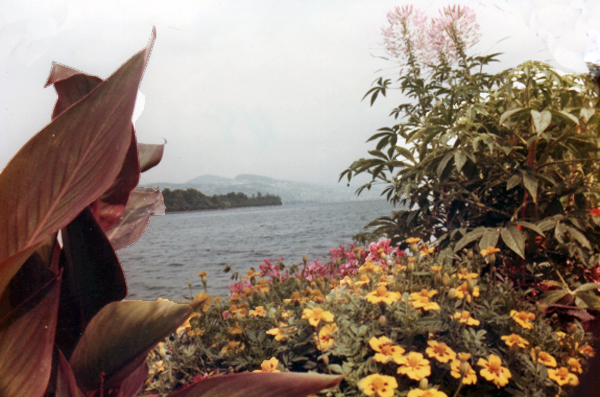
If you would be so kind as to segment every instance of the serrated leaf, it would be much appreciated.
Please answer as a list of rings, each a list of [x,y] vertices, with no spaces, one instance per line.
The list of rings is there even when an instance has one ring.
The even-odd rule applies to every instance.
[[[529,173],[524,173],[523,176],[523,182],[525,187],[529,192],[531,195],[534,202],[535,203],[537,203],[538,179]]]
[[[462,169],[467,160],[467,156],[462,152],[458,151],[454,153],[454,159],[457,171],[460,172]]]
[[[499,230],[495,229],[487,229],[483,234],[479,243],[480,250],[486,249],[488,247],[496,247],[498,239],[500,234]]]
[[[486,230],[486,229],[482,227],[474,230],[468,233],[461,238],[457,243],[454,249],[454,253],[458,252],[461,249],[472,242],[482,237],[482,236]]]
[[[575,228],[574,227],[566,226],[567,230],[572,238],[574,238],[580,244],[584,247],[588,249],[591,249],[591,245],[589,241],[585,236],[585,235]]]
[[[585,283],[574,290],[574,293],[583,292],[592,290],[596,290],[600,289],[600,285],[596,283]]]
[[[544,231],[539,226],[532,223],[520,220],[516,220],[512,223],[519,225],[520,225],[534,231],[539,234],[539,235],[544,236]]]
[[[437,177],[441,179],[443,173],[449,161],[453,158],[453,154],[451,153],[447,153],[442,159],[438,165],[437,170]]]
[[[582,292],[577,295],[577,297],[583,301],[587,306],[596,309],[600,309],[600,298],[598,298],[595,294],[588,292]]]
[[[553,291],[548,291],[543,294],[540,298],[540,300],[548,305],[554,304],[568,294],[568,292],[564,290],[551,290]]]
[[[595,109],[593,108],[582,108],[580,111],[580,117],[582,117],[585,123],[586,121],[586,124],[593,115],[594,115],[595,111]]]
[[[509,249],[510,249],[516,253],[522,258],[525,259],[525,236],[513,225],[511,224],[506,227],[501,229],[500,236],[501,234],[502,239]]]
[[[507,191],[510,190],[519,185],[522,179],[522,176],[519,174],[515,174],[517,175],[513,175],[507,182]]]
[[[532,118],[535,130],[538,136],[545,131],[550,124],[552,119],[552,115],[550,111],[546,110],[539,112],[536,110],[531,110]]]
[[[516,113],[523,110],[524,109],[520,107],[518,108],[512,109],[504,112],[501,116],[499,122],[500,125],[503,124],[506,119]]]

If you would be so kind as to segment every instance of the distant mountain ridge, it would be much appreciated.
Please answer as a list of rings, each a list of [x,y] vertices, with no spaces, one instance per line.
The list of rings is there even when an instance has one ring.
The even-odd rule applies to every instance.
[[[232,192],[241,192],[250,197],[254,194],[260,193],[280,196],[284,204],[291,204],[317,202],[336,202],[383,199],[380,195],[380,191],[364,191],[358,198],[354,193],[357,187],[347,187],[345,183],[328,186],[300,182],[286,181],[258,175],[248,174],[240,174],[232,179],[214,175],[206,174],[192,179],[185,183],[155,183],[147,185],[157,186],[161,188],[178,189],[186,189],[193,188],[200,191],[205,195],[224,194]]]

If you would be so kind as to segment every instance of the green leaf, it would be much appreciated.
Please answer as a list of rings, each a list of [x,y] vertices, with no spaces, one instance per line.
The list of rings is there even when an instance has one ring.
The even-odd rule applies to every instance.
[[[185,389],[172,393],[168,397],[290,397],[303,397],[327,389],[335,387],[345,376],[326,375],[311,373],[280,372],[282,373],[241,373],[229,375],[224,375],[207,378]]]
[[[539,226],[532,223],[520,220],[515,220],[513,223],[517,225],[520,225],[534,231],[540,235],[543,236],[545,235],[543,230]]]
[[[100,385],[104,373],[104,387],[111,387],[118,384],[126,378],[144,362],[147,354],[157,343],[173,332],[190,316],[193,311],[189,305],[175,303],[168,301],[122,301],[110,303],[100,310],[87,326],[70,359],[70,364],[80,387],[85,392],[97,389]]]
[[[538,136],[545,131],[550,124],[552,119],[552,115],[550,111],[546,110],[542,111],[541,113],[536,110],[531,110],[531,113],[534,126]]]
[[[442,159],[439,164],[437,168],[437,177],[441,179],[443,173],[449,161],[453,158],[453,154],[451,153],[447,153]]]
[[[458,151],[454,153],[454,159],[457,171],[460,172],[467,160],[467,156],[461,151]]]
[[[600,298],[598,298],[595,294],[588,292],[583,292],[579,294],[578,293],[577,298],[581,299],[587,306],[596,309],[600,309]]]
[[[558,301],[568,294],[568,292],[564,290],[560,289],[562,290],[554,290],[545,292],[540,298],[541,301],[549,305],[556,303]]]
[[[591,245],[589,241],[585,236],[585,235],[575,228],[573,227],[567,226],[566,228],[572,238],[574,238],[580,244],[584,247],[591,250],[592,249]]]
[[[54,345],[61,280],[59,276],[46,287],[37,293],[44,297],[30,310],[16,319],[9,315],[0,321],[0,350],[1,354],[0,363],[0,395],[14,397],[39,397],[44,396],[51,373],[52,363],[52,353]],[[16,315],[16,310],[12,312]]]
[[[576,288],[573,292],[575,293],[588,291],[592,290],[596,290],[600,289],[600,285],[596,283],[586,283]]]
[[[380,151],[378,150],[369,150],[368,153],[372,155],[383,159],[384,160],[388,160],[387,156]]]
[[[582,117],[585,123],[586,121],[586,124],[593,115],[594,115],[595,111],[595,109],[593,108],[582,108],[580,111],[580,117]]]
[[[486,228],[480,227],[468,233],[461,238],[457,243],[454,249],[455,253],[469,244],[474,241],[482,237],[486,230]]]
[[[502,228],[500,234],[502,238],[507,247],[516,253],[522,258],[525,259],[525,238],[523,234],[513,225],[509,224],[506,228]]]
[[[415,159],[413,155],[409,150],[405,148],[400,146],[396,146],[396,151],[401,155],[408,159],[414,163],[416,163]]]
[[[558,113],[564,116],[574,123],[577,124],[579,124],[579,120],[573,115],[572,114],[565,111],[559,111]]]
[[[483,234],[479,243],[480,250],[486,249],[488,247],[496,247],[498,239],[500,234],[499,230],[495,229],[487,229]]]
[[[503,124],[506,119],[516,113],[523,110],[523,108],[519,107],[518,108],[512,109],[504,112],[501,116],[499,122],[500,125]]]
[[[68,108],[37,134],[23,147],[0,174],[0,236],[0,296],[23,262],[29,255],[28,250],[65,226],[89,204],[101,196],[113,183],[120,171],[131,142],[131,118],[139,84],[155,37],[154,32],[149,46],[126,62],[111,76],[83,98]]]
[[[537,203],[537,199],[538,181],[534,176],[529,173],[524,173],[523,176],[523,182],[525,187],[529,192],[531,195],[534,202],[535,203]]]
[[[514,174],[507,182],[507,191],[510,190],[519,185],[522,179],[522,176],[519,174]]]

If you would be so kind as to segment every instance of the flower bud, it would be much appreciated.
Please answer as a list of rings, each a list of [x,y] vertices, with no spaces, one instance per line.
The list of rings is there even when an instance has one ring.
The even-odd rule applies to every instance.
[[[324,365],[329,365],[329,359],[327,355],[326,356],[322,356],[321,360],[322,358],[322,361],[326,364]]]
[[[381,253],[381,258],[386,259],[387,259],[387,255],[385,253]]]
[[[457,296],[456,295],[457,292],[455,288],[451,288],[448,292],[447,296],[448,296],[449,299],[453,299]]]
[[[188,281],[188,286],[191,287],[192,287],[192,281]]]
[[[472,279],[467,281],[467,289],[470,294],[474,294],[473,293],[475,289],[475,284]]]
[[[473,250],[469,250],[467,253],[467,258],[470,259],[468,260],[473,259],[474,255]]]
[[[414,272],[415,268],[415,266],[414,261],[409,261],[408,265],[407,266],[407,271],[410,273]]]
[[[450,278],[447,273],[445,273],[442,278],[442,284],[447,287],[448,286],[450,285]]]
[[[465,376],[467,374],[469,367],[470,366],[468,362],[462,360],[459,366],[459,370],[461,375],[461,378]]]
[[[202,276],[201,279],[202,282],[205,287],[207,284],[207,278],[206,276]]]
[[[519,347],[516,343],[514,344],[512,344],[509,348],[509,350],[511,354],[515,354],[518,351]]]
[[[545,314],[546,310],[548,309],[548,305],[542,302],[536,302],[536,306],[537,310],[541,315]]]
[[[305,264],[306,264],[308,260],[307,255],[303,255],[302,259],[304,263]]]
[[[228,264],[228,266],[227,264],[223,270],[224,273],[229,273],[227,272],[231,271],[231,264]]]
[[[378,318],[378,322],[377,320],[379,326],[382,326],[386,324],[386,317],[383,315],[382,315]]]
[[[297,277],[294,280],[295,286],[298,290],[299,289],[302,287],[302,281],[298,278]]]
[[[419,383],[419,388],[422,390],[427,390],[428,384],[428,380],[427,378],[423,378]]]
[[[569,334],[574,334],[577,330],[578,328],[576,324],[574,323],[570,325],[569,330],[568,329]]]

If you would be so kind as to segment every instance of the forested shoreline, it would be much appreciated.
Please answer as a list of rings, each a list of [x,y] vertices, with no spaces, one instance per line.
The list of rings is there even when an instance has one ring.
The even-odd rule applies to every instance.
[[[236,193],[232,192],[224,195],[216,195],[208,196],[195,189],[191,188],[185,190],[181,189],[177,189],[171,190],[167,188],[162,191],[167,213],[172,212],[220,209],[261,206],[282,205],[281,197],[269,194],[263,195],[259,192],[255,195],[254,194],[250,197],[240,192]]]

